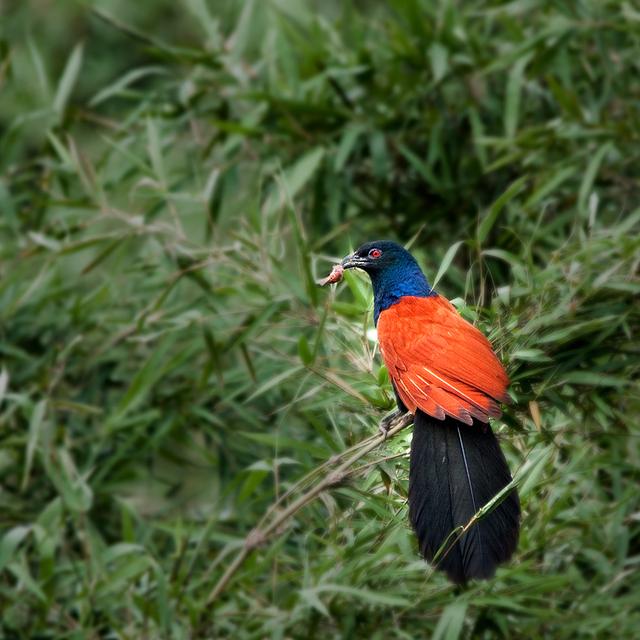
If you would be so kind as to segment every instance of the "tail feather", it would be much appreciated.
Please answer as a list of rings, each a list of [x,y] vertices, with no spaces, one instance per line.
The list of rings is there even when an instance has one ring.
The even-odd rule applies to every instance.
[[[423,556],[430,562],[449,537],[448,552],[436,561],[437,568],[446,572],[453,582],[462,584],[474,578],[485,579],[493,576],[497,566],[510,558],[518,544],[520,508],[517,492],[512,490],[500,504],[473,526],[451,546],[456,537],[450,535],[459,526],[466,525],[476,512],[489,501],[511,481],[511,476],[504,456],[490,426],[477,421],[471,427],[452,418],[437,420],[418,410],[415,416],[410,462],[409,505],[410,519],[416,533]]]

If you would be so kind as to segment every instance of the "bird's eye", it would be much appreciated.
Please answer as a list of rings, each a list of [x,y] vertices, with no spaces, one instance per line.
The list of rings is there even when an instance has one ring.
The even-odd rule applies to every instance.
[[[374,248],[370,250],[368,254],[369,258],[376,259],[377,259],[382,255],[382,251],[378,248]]]

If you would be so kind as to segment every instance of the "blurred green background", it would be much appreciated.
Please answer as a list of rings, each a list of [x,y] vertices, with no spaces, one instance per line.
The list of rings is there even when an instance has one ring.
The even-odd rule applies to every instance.
[[[61,2],[3,2],[0,45],[0,636],[4,638],[521,638],[634,637],[640,627],[640,431],[640,342],[640,9],[634,1],[402,0],[385,3],[350,0],[224,0]],[[334,458],[371,435],[394,401],[371,334],[371,296],[366,278],[353,274],[331,291],[314,285],[348,249],[378,236],[409,243],[433,283],[491,338],[511,376],[514,403],[494,426],[520,486],[524,523],[517,557],[492,580],[458,591],[421,562],[406,517],[409,429],[370,453],[338,484],[292,516],[238,567],[214,602],[210,593],[274,500],[290,504],[306,485],[325,476]]]

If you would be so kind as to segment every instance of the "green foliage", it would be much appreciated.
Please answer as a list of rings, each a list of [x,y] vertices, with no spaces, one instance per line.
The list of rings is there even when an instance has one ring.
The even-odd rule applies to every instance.
[[[638,629],[640,513],[639,362],[640,149],[637,74],[640,57],[640,14],[629,2],[590,0],[578,3],[499,1],[306,2],[299,0],[128,3],[57,4],[13,3],[6,13],[0,49],[0,622],[5,638],[270,637],[632,637]],[[318,466],[371,434],[394,400],[371,335],[371,299],[367,280],[352,273],[334,291],[319,290],[313,282],[353,246],[377,235],[408,241],[439,289],[490,336],[509,370],[515,402],[496,426],[520,486],[524,512],[518,557],[493,580],[458,592],[419,559],[406,517],[408,432],[387,443],[337,486],[301,510],[240,566],[213,608],[206,599],[270,504]]]

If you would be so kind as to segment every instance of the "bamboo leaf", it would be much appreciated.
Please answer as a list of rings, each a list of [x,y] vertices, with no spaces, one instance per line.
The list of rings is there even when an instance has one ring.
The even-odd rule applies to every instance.
[[[588,216],[587,202],[592,192],[593,185],[601,165],[606,155],[612,150],[613,146],[610,141],[601,146],[591,158],[589,162],[580,185],[578,197],[578,206],[584,218]]]
[[[29,424],[29,432],[25,457],[25,462],[22,479],[21,490],[25,491],[29,481],[35,453],[42,436],[42,432],[47,405],[47,399],[43,398],[37,402],[33,408]]]
[[[275,185],[263,206],[263,215],[268,216],[272,215],[288,201],[292,201],[313,176],[319,167],[325,153],[324,148],[319,147],[310,151],[297,160],[294,164],[285,170],[282,175],[282,180],[283,188],[276,187]]]
[[[478,243],[482,244],[493,227],[499,215],[503,209],[522,189],[526,182],[526,177],[522,176],[514,181],[497,200],[493,203],[485,217],[481,221],[478,227],[477,238]]]
[[[82,65],[84,47],[80,42],[73,49],[68,59],[58,85],[54,99],[53,106],[54,110],[61,119],[67,107],[68,101],[75,85]]]
[[[528,53],[516,61],[509,73],[506,90],[504,113],[504,129],[506,138],[514,138],[517,129],[521,103],[522,89],[524,82],[524,71],[532,56],[532,53]]]
[[[449,605],[444,609],[432,636],[432,640],[457,640],[461,635],[464,625],[466,613],[468,605],[466,601],[459,601]]]
[[[435,288],[437,284],[440,280],[442,276],[446,273],[449,267],[456,255],[459,248],[465,241],[458,241],[450,246],[447,250],[444,256],[437,273],[434,279],[432,287]]]

